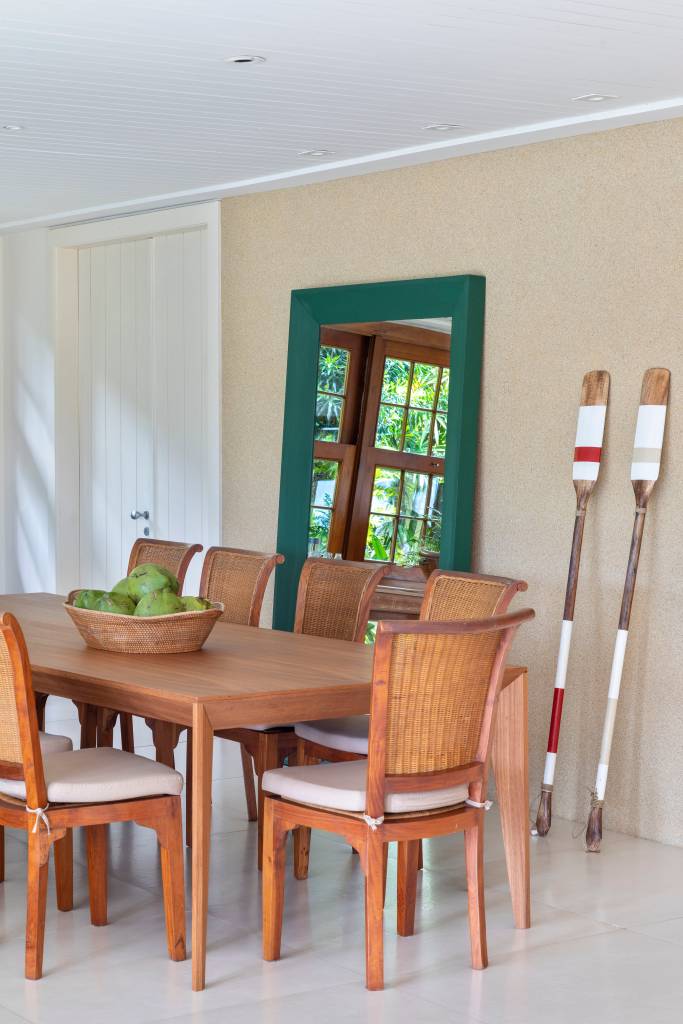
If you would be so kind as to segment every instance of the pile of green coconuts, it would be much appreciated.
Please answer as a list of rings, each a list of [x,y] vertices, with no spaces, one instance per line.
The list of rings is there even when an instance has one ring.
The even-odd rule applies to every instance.
[[[147,563],[138,566],[126,577],[121,580],[109,591],[88,589],[79,591],[72,604],[77,608],[122,615],[159,616],[182,612],[203,611],[212,607],[211,601],[193,596],[178,596],[179,580],[167,569],[157,564]]]

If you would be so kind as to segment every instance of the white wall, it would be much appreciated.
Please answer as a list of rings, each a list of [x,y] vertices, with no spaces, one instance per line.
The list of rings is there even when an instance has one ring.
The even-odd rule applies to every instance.
[[[54,487],[55,478],[53,276],[47,229],[41,229],[0,238],[0,353],[2,413],[0,423],[1,548],[0,585],[3,592],[55,590]]]

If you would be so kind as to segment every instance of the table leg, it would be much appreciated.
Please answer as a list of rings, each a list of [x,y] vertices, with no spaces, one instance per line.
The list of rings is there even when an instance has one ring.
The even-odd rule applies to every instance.
[[[213,741],[213,730],[204,706],[198,703],[193,707],[192,796],[193,811],[192,830],[192,989],[200,992],[205,986],[205,975],[210,845]]]
[[[515,924],[516,928],[530,928],[530,898],[528,749],[528,676],[525,671],[500,693],[493,738],[492,762],[500,811],[507,867]]]
[[[98,714],[97,707],[75,701],[78,712],[81,729],[80,744],[81,749],[97,747],[97,734]]]

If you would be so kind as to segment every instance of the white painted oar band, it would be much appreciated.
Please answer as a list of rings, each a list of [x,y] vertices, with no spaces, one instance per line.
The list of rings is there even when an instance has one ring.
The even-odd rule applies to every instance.
[[[567,672],[573,622],[569,620],[563,620],[561,629],[560,644],[556,669],[555,686],[556,689],[565,689]]]
[[[657,480],[659,473],[667,407],[663,405],[640,405],[638,413],[631,470],[631,480]]]
[[[598,767],[595,790],[595,796],[598,801],[604,801],[609,767],[606,763],[600,763]]]
[[[555,767],[557,754],[549,752],[546,755],[543,779],[543,784],[545,785],[552,786],[554,781]]]
[[[595,787],[597,797],[600,801],[604,799],[613,736],[626,648],[628,636],[628,631],[619,629],[617,633],[613,657],[607,704],[605,715],[599,761]]]
[[[597,481],[598,476],[603,439],[607,405],[584,405],[579,408],[575,446],[575,456],[573,466],[573,480]]]

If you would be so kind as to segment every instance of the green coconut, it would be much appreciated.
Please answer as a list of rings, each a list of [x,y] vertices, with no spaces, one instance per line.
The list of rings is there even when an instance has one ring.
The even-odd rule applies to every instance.
[[[90,589],[79,591],[73,602],[73,606],[80,609],[90,610],[94,610],[96,605],[99,600],[105,593],[106,591]]]
[[[167,590],[174,594],[178,594],[179,586],[178,580],[167,568],[151,563],[145,563],[136,567],[128,577],[128,594],[136,602],[151,592]]]
[[[100,597],[95,606],[95,610],[112,614],[133,615],[135,612],[135,605],[131,598],[121,593],[107,592]]]
[[[201,597],[193,596],[185,596],[180,598],[183,604],[185,611],[201,611],[209,609],[212,605],[211,601]]]
[[[139,616],[160,616],[186,611],[185,607],[181,598],[179,598],[169,589],[151,591],[144,595],[139,601],[135,610],[135,614]]]

